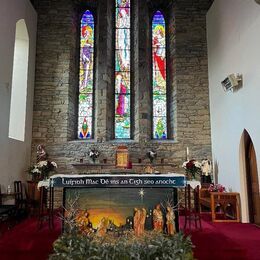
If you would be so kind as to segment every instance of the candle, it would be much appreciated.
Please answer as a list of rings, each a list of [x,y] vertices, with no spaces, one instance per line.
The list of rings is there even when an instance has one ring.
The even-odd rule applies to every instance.
[[[187,147],[186,150],[186,158],[188,162],[189,159],[189,147]]]

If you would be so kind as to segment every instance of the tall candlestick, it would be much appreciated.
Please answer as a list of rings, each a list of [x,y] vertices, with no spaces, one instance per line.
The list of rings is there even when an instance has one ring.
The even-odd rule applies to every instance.
[[[186,158],[188,162],[189,159],[189,147],[187,147],[186,150]]]

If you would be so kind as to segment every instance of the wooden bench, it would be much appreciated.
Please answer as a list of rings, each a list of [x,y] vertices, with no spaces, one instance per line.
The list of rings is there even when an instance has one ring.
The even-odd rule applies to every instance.
[[[203,212],[205,208],[209,209],[211,211],[212,221],[215,222],[240,222],[240,200],[239,193],[231,192],[209,192],[208,189],[202,188],[201,187],[199,200],[200,206],[201,211]]]

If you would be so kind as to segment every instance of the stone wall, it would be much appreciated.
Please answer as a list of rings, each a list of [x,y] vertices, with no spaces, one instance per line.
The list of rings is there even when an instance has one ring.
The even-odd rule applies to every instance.
[[[151,148],[158,152],[157,163],[163,158],[165,163],[174,163],[176,167],[172,168],[161,165],[160,170],[174,170],[178,171],[186,157],[186,147],[189,147],[191,156],[199,160],[206,157],[211,158],[207,57],[206,24],[205,16],[209,1],[205,0],[195,1],[191,0],[174,2],[170,1],[141,1],[133,0],[133,7],[132,11],[135,15],[132,23],[134,28],[133,37],[132,61],[134,102],[133,115],[133,140],[123,141],[113,139],[113,115],[114,111],[113,84],[114,80],[113,63],[113,4],[113,0],[87,1],[55,0],[46,0],[37,2],[38,20],[38,30],[34,108],[33,131],[32,164],[35,160],[36,145],[40,143],[45,145],[50,158],[58,163],[60,173],[74,173],[95,171],[100,168],[72,166],[82,158],[86,162],[90,161],[87,154],[91,147],[100,151],[100,160],[107,159],[108,163],[115,164],[115,152],[118,145],[123,144],[128,145],[131,161],[136,162],[141,159],[148,162],[146,154]],[[95,98],[95,139],[87,141],[76,140],[77,112],[78,56],[79,14],[83,7],[92,9],[96,17],[96,62],[95,83],[96,87]],[[170,140],[161,141],[151,140],[151,46],[151,36],[150,27],[151,15],[159,7],[165,14],[169,34],[168,43],[168,73],[170,100],[170,137],[175,137]],[[144,168],[136,166],[140,172]]]

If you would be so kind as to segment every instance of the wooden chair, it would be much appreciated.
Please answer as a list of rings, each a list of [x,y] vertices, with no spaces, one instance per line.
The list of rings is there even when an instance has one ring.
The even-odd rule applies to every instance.
[[[28,206],[26,198],[24,196],[24,189],[23,185],[21,181],[14,181],[14,190],[15,198],[16,212],[16,216],[19,220],[19,218],[23,218],[27,216],[28,212]]]
[[[0,224],[4,224],[2,225],[7,226],[7,230],[8,228],[9,230],[12,225],[12,221],[13,222],[15,218],[16,206],[14,205],[3,205],[2,203],[2,199],[1,186],[0,188]],[[0,229],[0,235],[1,233],[1,227]]]
[[[185,219],[184,228],[185,230],[188,222],[189,228],[190,230],[191,228],[192,221],[194,221],[195,226],[196,230],[198,228],[198,224],[200,229],[202,228],[201,223],[201,219],[199,203],[199,186],[197,185],[198,186],[194,189],[193,190],[189,184],[185,187],[185,202],[184,215]],[[194,198],[194,202],[192,204],[192,197]]]
[[[55,188],[51,187],[48,189],[44,188],[46,187],[41,187],[40,190],[40,206],[38,220],[38,226],[39,230],[41,227],[42,229],[43,223],[46,219],[48,221],[49,229],[53,229],[54,227],[54,189]]]
[[[32,216],[37,216],[38,213],[40,208],[40,191],[37,187],[37,184],[39,183],[32,181],[27,181],[27,188],[25,191],[29,213]]]

